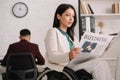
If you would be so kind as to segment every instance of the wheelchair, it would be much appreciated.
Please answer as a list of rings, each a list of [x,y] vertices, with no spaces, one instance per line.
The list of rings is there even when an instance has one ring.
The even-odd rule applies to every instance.
[[[65,67],[64,70],[62,72],[58,72],[54,70],[51,70],[52,69],[46,68],[39,74],[39,76],[37,77],[37,80],[91,80],[90,78],[88,78],[89,77],[83,76],[81,79],[78,78],[74,71],[68,67]],[[50,77],[47,76],[50,74]],[[58,75],[56,76],[56,72]],[[51,77],[51,78],[50,78]]]

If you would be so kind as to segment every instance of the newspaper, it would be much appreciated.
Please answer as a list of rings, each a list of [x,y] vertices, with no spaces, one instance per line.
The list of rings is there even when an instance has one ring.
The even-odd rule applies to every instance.
[[[82,49],[81,53],[79,54],[77,58],[74,59],[69,63],[72,64],[72,67],[75,63],[75,65],[79,63],[87,61],[91,59],[99,57],[103,55],[104,51],[106,51],[106,50],[109,45],[109,44],[113,38],[113,36],[106,35],[94,33],[89,32],[85,32],[82,37],[80,42],[80,46]]]
[[[86,54],[94,54],[100,56],[102,55],[109,44],[113,38],[113,36],[106,35],[94,33],[89,32],[85,32],[82,37],[82,38],[80,42],[80,47],[82,48],[82,52]]]
[[[104,58],[115,58],[120,57],[120,53],[119,55],[120,50],[119,45],[120,47],[120,32],[117,32],[119,33],[115,35],[110,44],[108,48],[101,57]]]

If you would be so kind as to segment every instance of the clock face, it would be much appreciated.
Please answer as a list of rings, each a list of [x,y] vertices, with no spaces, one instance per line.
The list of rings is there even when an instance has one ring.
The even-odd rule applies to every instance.
[[[12,11],[13,15],[19,18],[21,18],[27,15],[28,11],[28,8],[26,4],[22,2],[17,2],[19,3],[15,3],[12,8]]]

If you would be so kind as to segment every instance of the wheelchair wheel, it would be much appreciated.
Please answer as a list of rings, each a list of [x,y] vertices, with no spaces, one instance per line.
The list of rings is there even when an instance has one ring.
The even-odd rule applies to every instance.
[[[65,67],[63,71],[60,73],[65,74],[63,75],[67,78],[63,79],[62,80],[79,80],[74,71],[71,69],[67,67]],[[47,73],[49,73],[53,71],[55,71],[48,68],[47,68],[41,73],[40,74],[37,79],[38,80],[50,80],[48,79],[47,78]],[[62,79],[53,79],[56,80],[60,80]],[[54,74],[53,75],[54,77]]]

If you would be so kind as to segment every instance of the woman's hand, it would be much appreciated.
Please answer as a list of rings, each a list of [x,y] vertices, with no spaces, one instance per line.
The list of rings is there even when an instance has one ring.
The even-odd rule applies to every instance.
[[[70,51],[69,56],[70,60],[71,60],[77,57],[78,55],[81,51],[81,49],[79,48],[74,48]]]

